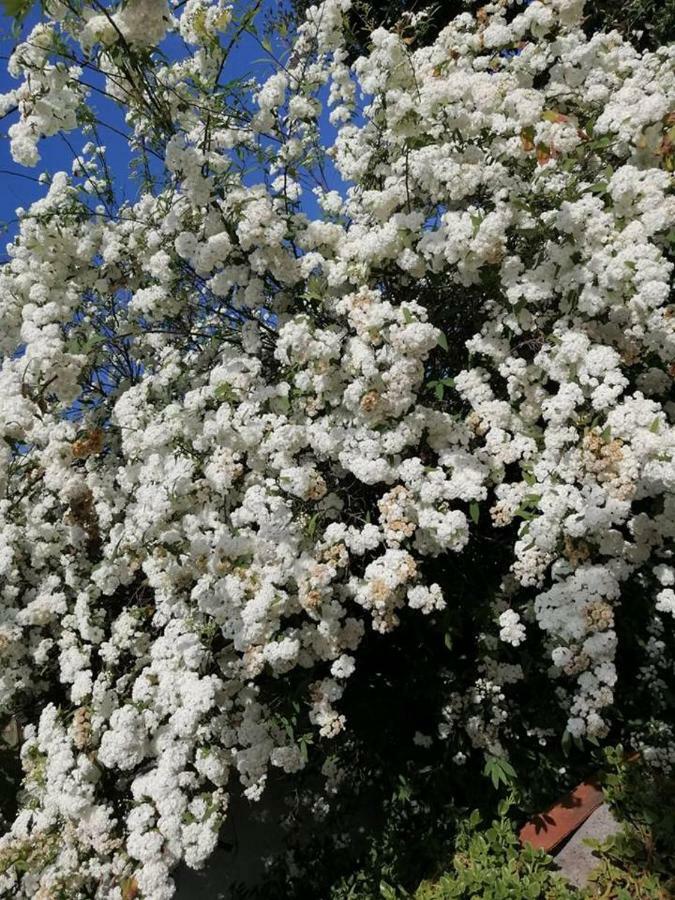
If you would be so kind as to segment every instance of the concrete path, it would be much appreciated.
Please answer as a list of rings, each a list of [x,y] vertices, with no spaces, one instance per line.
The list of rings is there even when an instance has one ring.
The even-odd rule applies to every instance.
[[[585,839],[591,838],[601,842],[619,831],[620,827],[607,805],[603,803],[599,808],[595,810],[554,857],[565,879],[581,889],[587,885],[590,874],[598,866],[598,859],[593,854],[593,849],[584,843]]]

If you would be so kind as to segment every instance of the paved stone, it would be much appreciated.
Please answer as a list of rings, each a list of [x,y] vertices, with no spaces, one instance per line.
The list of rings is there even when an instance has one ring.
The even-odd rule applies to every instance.
[[[598,859],[593,854],[593,849],[584,843],[584,839],[603,841],[620,830],[620,826],[606,804],[602,804],[583,824],[555,856],[555,860],[565,878],[577,887],[582,888],[588,884],[590,874],[598,866]]]

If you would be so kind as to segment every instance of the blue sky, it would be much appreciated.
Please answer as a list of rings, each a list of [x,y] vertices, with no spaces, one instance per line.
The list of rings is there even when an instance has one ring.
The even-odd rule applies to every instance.
[[[18,206],[26,207],[45,192],[45,187],[35,182],[40,172],[71,171],[73,153],[68,144],[76,147],[79,142],[77,134],[42,139],[38,147],[42,158],[35,169],[27,169],[16,164],[11,158],[7,130],[18,116],[14,114],[0,121],[0,223],[6,223],[6,228],[0,236],[0,248],[16,231],[15,211]],[[230,56],[223,73],[224,82],[242,76],[252,76],[263,79],[274,70],[274,64],[267,52],[253,35],[244,34],[238,47]],[[106,147],[106,158],[116,184],[118,199],[124,196],[133,199],[137,194],[137,188],[129,175],[130,156],[124,139],[108,128],[102,128],[98,137]],[[16,88],[17,82],[7,74],[7,58],[18,40],[12,32],[12,20],[0,11],[0,93]],[[97,108],[101,119],[116,128],[126,130],[122,111],[93,90],[89,101]],[[266,16],[278,6],[273,0],[265,0],[256,20],[261,37]],[[174,36],[162,47],[168,54],[185,52],[183,47]],[[37,6],[22,27],[22,34],[26,34],[38,18]],[[86,80],[95,85],[103,86],[101,80],[86,73]],[[315,210],[314,198],[310,196],[305,199],[308,209]],[[246,0],[239,0],[235,5],[235,10],[248,7]],[[331,131],[326,119],[322,124]],[[260,180],[254,176],[250,180]]]
[[[0,121],[0,223],[6,222],[14,216],[14,211],[18,206],[25,205],[45,190],[30,180],[36,177],[36,172],[18,166],[13,162],[9,150],[9,143],[6,136],[7,128],[17,119],[15,114]],[[16,87],[18,82],[9,76],[6,69],[7,65],[6,58],[10,53],[17,40],[12,33],[12,20],[4,12],[4,8],[0,3],[0,67],[0,92],[3,93]],[[2,235],[0,235],[0,247],[4,242]],[[32,15],[31,22],[36,18]]]

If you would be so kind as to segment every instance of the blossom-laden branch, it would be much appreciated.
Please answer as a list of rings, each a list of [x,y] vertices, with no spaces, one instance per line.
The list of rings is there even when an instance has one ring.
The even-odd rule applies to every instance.
[[[22,789],[17,816],[0,843],[0,894],[21,897],[169,898],[175,865],[202,866],[213,851],[235,779],[250,799],[261,797],[271,766],[293,772],[307,765],[309,729],[324,748],[350,728],[341,703],[347,683],[358,683],[360,651],[372,629],[384,635],[423,615],[443,633],[456,618],[469,623],[468,652],[437,674],[446,689],[435,734],[460,760],[471,747],[501,759],[512,741],[555,732],[601,740],[622,719],[623,658],[639,659],[630,671],[666,737],[652,755],[675,753],[669,690],[674,601],[675,439],[672,395],[675,323],[668,285],[672,272],[675,50],[640,53],[615,33],[584,36],[582,0],[488,4],[477,16],[459,15],[430,44],[413,50],[397,31],[375,30],[369,53],[348,66],[343,23],[350,0],[329,0],[309,9],[290,56],[261,82],[225,83],[226,59],[254,24],[220,0],[187,0],[171,12],[164,0],[133,0],[119,5],[48,0],[41,22],[16,46],[7,66],[19,85],[0,100],[0,115],[19,114],[8,130],[15,162],[35,167],[42,141],[65,134],[74,159],[72,173],[40,174],[45,194],[19,215],[19,229],[0,274],[0,708],[21,730]],[[116,196],[111,160],[96,134],[100,102],[113,105],[142,189],[134,201]],[[496,585],[458,610],[459,580],[489,569]],[[302,741],[277,715],[279,696],[301,696]],[[538,678],[540,719],[520,700],[524,674]]]

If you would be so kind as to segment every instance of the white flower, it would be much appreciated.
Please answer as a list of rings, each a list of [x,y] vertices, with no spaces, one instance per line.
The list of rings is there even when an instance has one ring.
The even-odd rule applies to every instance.
[[[331,673],[333,677],[345,679],[351,676],[355,669],[355,662],[353,657],[344,654],[334,661],[331,667]]]
[[[500,632],[499,636],[501,640],[516,647],[525,640],[526,633],[525,628],[521,621],[519,614],[514,609],[506,609],[499,617]]]
[[[362,58],[349,65],[347,0],[310,5],[283,66],[223,91],[222,53],[240,51],[225,0],[188,0],[173,17],[165,0],[129,0],[109,8],[50,2],[6,63],[15,84],[0,100],[16,162],[35,166],[44,141],[65,134],[76,158],[67,171],[40,175],[34,201],[18,209],[0,278],[0,714],[25,720],[21,751],[25,777],[0,857],[28,861],[0,876],[0,892],[25,900],[66,884],[79,895],[117,896],[132,872],[140,895],[161,900],[173,895],[172,871],[179,865],[201,866],[214,850],[231,788],[259,800],[272,766],[296,773],[314,753],[335,792],[342,773],[325,755],[328,741],[350,727],[342,694],[358,694],[370,648],[414,623],[442,649],[449,621],[460,615],[467,651],[449,652],[436,673],[437,720],[429,725],[462,766],[470,749],[502,757],[513,740],[548,742],[561,712],[571,736],[603,738],[621,725],[627,693],[664,734],[672,734],[668,650],[675,605],[672,544],[675,533],[675,407],[671,399],[675,321],[668,306],[673,265],[666,246],[675,211],[667,155],[674,49],[642,53],[616,33],[584,33],[581,0],[515,3],[506,18],[501,3],[455,17],[437,37],[409,45],[396,30],[376,29]],[[94,141],[101,91],[128,143],[127,200],[115,193],[117,155]],[[332,189],[302,193],[316,181],[324,107],[331,123]],[[317,740],[281,724],[290,684],[307,716]],[[396,657],[402,667],[418,663],[418,645]],[[173,27],[180,33],[164,53],[155,49]],[[537,687],[536,705],[523,688],[525,672]],[[635,660],[628,692],[622,662]]]

